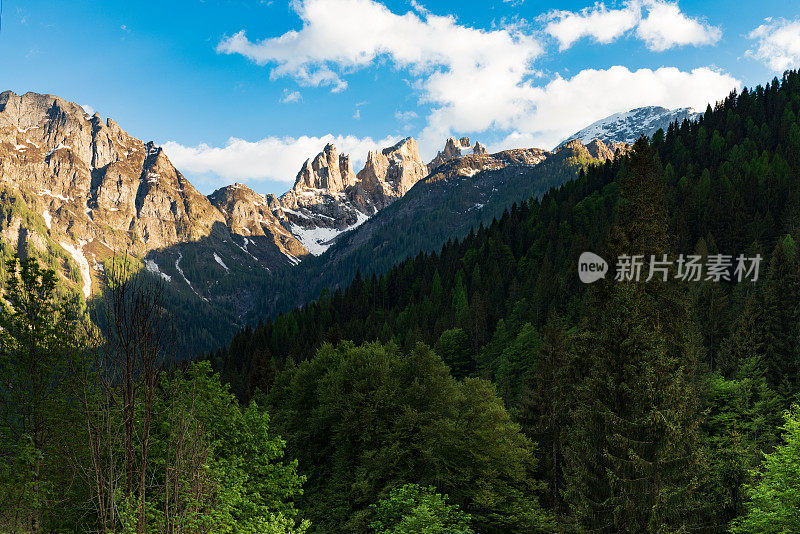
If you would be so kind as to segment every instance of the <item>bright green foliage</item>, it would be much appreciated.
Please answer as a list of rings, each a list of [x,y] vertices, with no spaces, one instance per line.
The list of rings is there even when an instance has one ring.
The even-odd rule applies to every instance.
[[[435,485],[471,516],[478,532],[536,532],[547,522],[535,496],[539,485],[530,477],[534,467],[533,446],[511,419],[489,383],[479,379],[453,380],[441,359],[423,344],[405,354],[394,345],[365,344],[359,347],[345,342],[337,347],[325,344],[313,359],[284,371],[278,377],[269,398],[276,423],[288,442],[287,453],[298,458],[301,471],[309,476],[301,506],[319,532],[366,532],[375,512],[368,506],[397,486],[410,481],[423,485]]]
[[[762,467],[756,474],[758,480],[753,486],[748,488],[747,514],[733,522],[731,529],[734,533],[748,533],[771,534],[800,532],[800,408],[796,405],[785,414],[785,423],[782,428],[784,432],[784,444],[780,445],[773,453],[765,455]]]
[[[190,470],[185,474],[206,477],[209,488],[216,488],[205,494],[192,493],[189,478],[181,481],[185,490],[178,492],[183,500],[200,499],[200,505],[196,510],[189,506],[191,518],[182,520],[205,526],[216,532],[254,533],[261,532],[292,532],[296,513],[292,500],[302,493],[301,486],[305,478],[296,473],[297,461],[283,462],[285,442],[269,430],[269,416],[254,403],[242,409],[227,388],[220,383],[218,375],[212,373],[208,361],[189,365],[188,369],[163,384],[161,405],[155,412],[166,415],[160,420],[153,461],[161,466],[160,475],[166,465],[174,466],[175,440],[174,429],[188,413],[191,419],[188,429],[194,424],[202,431],[192,439],[208,447],[198,474]],[[150,505],[155,510],[165,510],[165,500],[169,494],[165,489]],[[154,511],[157,524],[163,525],[166,520],[162,513]],[[300,533],[308,526],[301,525]]]
[[[437,493],[434,487],[422,487],[416,484],[407,484],[391,491],[388,497],[370,506],[374,511],[375,519],[370,525],[376,534],[474,534],[469,525],[471,519],[469,515],[461,511],[458,506],[447,504],[447,497]]]
[[[100,373],[91,364],[76,315],[77,302],[56,296],[56,273],[40,269],[36,259],[8,261],[6,289],[0,312],[0,532],[71,532],[75,531],[260,533],[297,534],[307,531],[308,521],[299,521],[293,501],[302,491],[303,477],[297,474],[297,463],[283,460],[285,443],[269,429],[269,416],[253,403],[243,409],[206,362],[195,364],[164,379],[155,392],[155,413],[148,449],[146,502],[140,507],[134,496],[123,493],[119,481],[124,472],[121,429],[122,411],[99,388]],[[140,402],[134,408],[135,435],[141,436],[144,412]],[[103,510],[114,510],[113,519],[101,518],[100,498],[111,500]],[[135,465],[144,465],[141,439],[135,443]],[[145,509],[147,527],[140,531],[139,508]]]
[[[75,434],[76,405],[70,395],[68,380],[72,363],[76,363],[76,344],[78,340],[78,324],[72,302],[55,294],[56,279],[54,271],[40,269],[37,260],[31,258],[22,260],[15,256],[6,263],[7,280],[4,300],[0,300],[0,503],[0,530],[40,528],[63,519],[50,513],[57,499],[67,500],[74,496],[61,485],[70,483],[67,452],[62,447],[66,431]]]
[[[769,388],[762,373],[754,371],[740,378],[728,380],[717,375],[711,377],[705,426],[706,447],[714,453],[710,455],[712,478],[708,493],[708,498],[715,513],[715,524],[726,525],[730,520],[743,512],[744,485],[751,480],[750,473],[758,464],[761,459],[761,451],[771,450],[777,442],[777,429],[780,423],[781,399]]]

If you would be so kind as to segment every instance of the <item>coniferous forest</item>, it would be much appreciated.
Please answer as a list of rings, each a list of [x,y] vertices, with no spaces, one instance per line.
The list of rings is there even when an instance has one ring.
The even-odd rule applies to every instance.
[[[766,85],[733,93],[701,116],[639,139],[629,154],[586,169],[576,178],[542,196],[514,204],[497,220],[443,246],[438,253],[419,253],[378,276],[357,276],[347,288],[323,292],[316,301],[238,332],[229,345],[189,362],[174,352],[176,333],[163,308],[163,288],[119,263],[107,272],[108,291],[83,317],[74,303],[55,290],[55,275],[30,258],[10,260],[0,323],[0,532],[517,533],[540,532],[800,532],[800,121],[800,72],[790,71]],[[705,263],[718,255],[762,257],[758,280],[680,280],[675,269],[647,281],[615,281],[616,258],[628,254],[662,257],[697,256]],[[609,261],[611,273],[590,285],[578,279],[578,256],[590,250]]]

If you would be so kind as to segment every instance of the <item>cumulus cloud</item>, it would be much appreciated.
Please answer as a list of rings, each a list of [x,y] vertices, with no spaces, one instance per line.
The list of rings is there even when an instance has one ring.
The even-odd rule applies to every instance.
[[[681,12],[677,3],[661,2],[649,2],[645,4],[648,14],[639,24],[636,32],[638,37],[645,41],[650,49],[656,51],[663,51],[676,46],[692,45],[697,46],[714,44],[720,40],[722,33],[720,29],[697,19],[688,17]]]
[[[532,146],[551,148],[569,134],[605,116],[645,105],[672,107],[693,106],[700,109],[726,95],[740,82],[724,72],[702,67],[688,72],[673,68],[630,70],[623,66],[582,71],[569,79],[557,75],[546,81],[532,64],[544,51],[536,37],[520,25],[485,31],[460,25],[453,17],[433,15],[417,4],[416,11],[398,15],[374,0],[297,0],[292,5],[302,21],[302,28],[261,40],[250,40],[243,31],[222,40],[217,47],[220,53],[241,55],[271,69],[271,78],[292,77],[301,84],[326,87],[335,92],[347,88],[346,75],[379,63],[408,71],[412,78],[410,85],[418,96],[418,105],[429,107],[419,141],[422,158],[431,158],[449,135],[486,133],[503,138],[495,147]],[[720,30],[682,14],[676,4],[659,0],[633,0],[619,9],[607,9],[603,3],[576,13],[561,11],[547,15],[552,33],[565,48],[584,36],[606,43],[632,31],[654,49],[716,41]],[[322,148],[273,138],[253,143],[233,139],[227,147],[183,147],[187,170],[198,160],[206,173],[216,169],[224,176],[291,181],[304,159]],[[283,150],[295,154],[295,146],[302,147],[290,163],[275,165],[284,157]],[[397,112],[406,132],[414,115]],[[244,163],[248,158],[261,161],[253,166]],[[352,139],[355,145],[372,141]]]
[[[775,19],[767,18],[766,23],[756,28],[747,36],[756,43],[753,49],[747,51],[747,55],[762,62],[774,71],[779,72],[800,66],[800,19],[792,21],[781,18]]]
[[[589,37],[600,43],[609,43],[624,35],[635,28],[635,35],[646,43],[649,49],[656,51],[663,51],[677,46],[692,45],[696,46],[714,44],[720,40],[722,33],[720,29],[696,18],[689,17],[682,13],[677,3],[661,0],[629,0],[621,8],[608,9],[604,3],[598,2],[592,7],[575,12],[555,10],[545,15],[540,19],[548,22],[543,31],[559,40],[559,48],[563,51],[582,38]]]
[[[392,136],[377,141],[367,137],[325,135],[320,137],[307,136],[299,137],[269,137],[253,142],[231,137],[224,146],[210,146],[206,144],[188,147],[173,141],[163,143],[163,148],[174,165],[183,172],[191,174],[201,188],[221,186],[234,180],[246,183],[279,182],[291,186],[304,161],[320,152],[327,143],[334,143],[340,153],[350,154],[355,168],[360,168],[369,150],[376,150],[393,145],[398,139]]]
[[[87,104],[81,104],[80,106],[84,111],[86,114],[90,115],[94,115],[95,111],[95,109],[91,106]]]
[[[595,121],[612,114],[647,105],[658,105],[669,108],[690,106],[700,110],[724,97],[733,89],[741,86],[741,82],[727,74],[707,68],[699,68],[686,72],[670,67],[655,69],[641,69],[632,71],[622,66],[615,66],[608,69],[590,69],[582,71],[571,78],[556,77],[546,85],[535,90],[530,102],[530,108],[514,125],[513,131],[492,147],[496,149],[531,146],[551,148],[567,136]]]
[[[372,65],[376,60],[387,59],[399,68],[407,68],[424,82],[427,100],[438,101],[441,90],[468,81],[470,87],[460,88],[490,98],[496,85],[514,85],[531,73],[531,63],[542,51],[540,44],[531,36],[514,29],[503,29],[487,31],[461,26],[450,16],[436,16],[420,9],[421,15],[413,12],[397,15],[380,3],[370,0],[303,0],[292,5],[304,23],[301,29],[258,41],[251,41],[243,31],[222,40],[217,47],[218,52],[226,54],[240,54],[260,65],[272,65],[271,77],[291,76],[303,85],[326,86],[337,92],[348,86],[342,75]]]
[[[638,4],[632,3],[621,9],[607,9],[604,3],[600,3],[591,8],[585,8],[578,12],[558,10],[549,13],[542,18],[549,21],[545,27],[544,31],[559,40],[559,47],[562,51],[567,49],[575,42],[584,37],[591,37],[598,42],[606,44],[611,42],[636,26],[641,19],[641,9]]]

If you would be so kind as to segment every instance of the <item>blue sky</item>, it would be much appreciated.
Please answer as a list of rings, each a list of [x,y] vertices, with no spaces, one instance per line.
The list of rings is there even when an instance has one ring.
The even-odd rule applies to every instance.
[[[418,138],[423,156],[430,159],[450,135],[468,135],[494,148],[535,145],[550,149],[564,136],[606,115],[646,104],[698,107],[727,93],[734,86],[761,84],[786,68],[800,66],[800,11],[797,4],[770,0],[743,3],[640,0],[625,2],[538,2],[530,0],[473,2],[338,0],[193,0],[160,2],[4,0],[0,52],[0,90],[48,92],[90,107],[139,138],[163,143],[174,162],[204,193],[234,181],[245,182],[261,193],[286,191],[305,157],[313,156],[331,139],[360,163],[369,151],[408,135]]]

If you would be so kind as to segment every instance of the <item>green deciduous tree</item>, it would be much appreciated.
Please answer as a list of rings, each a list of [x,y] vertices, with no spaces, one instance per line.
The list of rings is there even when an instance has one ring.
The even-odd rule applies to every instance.
[[[281,434],[288,437],[288,453],[299,458],[301,471],[309,476],[302,504],[319,532],[366,532],[374,511],[368,506],[397,486],[410,482],[435,486],[473,517],[476,529],[482,532],[535,532],[548,522],[535,497],[540,485],[531,477],[534,466],[533,445],[510,418],[489,382],[470,378],[460,383],[451,377],[447,367],[435,353],[421,344],[406,354],[394,345],[367,344],[357,347],[348,342],[335,347],[324,345],[314,359],[282,372],[277,378],[269,398]]]
[[[745,516],[733,522],[731,529],[734,533],[748,533],[771,534],[794,532],[800,532],[800,467],[800,408],[795,405],[785,416],[785,423],[782,428],[784,432],[784,444],[780,445],[773,453],[765,455],[762,467],[756,474],[757,481],[753,486],[748,488],[747,512]]]
[[[474,534],[469,525],[471,517],[454,505],[447,504],[447,497],[437,493],[434,487],[422,487],[416,484],[406,484],[391,491],[388,497],[370,506],[374,511],[375,519],[370,526],[376,534]]]
[[[0,529],[37,531],[48,527],[47,522],[54,517],[47,513],[59,500],[65,498],[63,487],[68,487],[72,474],[68,469],[68,457],[63,438],[66,432],[74,432],[76,408],[69,395],[69,367],[77,355],[78,321],[75,312],[75,303],[56,294],[56,276],[53,271],[41,269],[36,258],[20,259],[16,255],[6,263],[7,277],[4,300],[0,300],[0,503]]]

